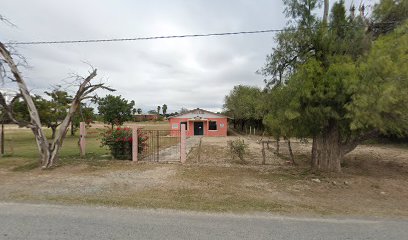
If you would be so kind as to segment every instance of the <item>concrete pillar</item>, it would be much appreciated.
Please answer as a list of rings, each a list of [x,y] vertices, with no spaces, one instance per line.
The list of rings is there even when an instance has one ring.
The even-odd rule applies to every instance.
[[[137,126],[133,126],[132,129],[132,161],[134,162],[138,162],[138,128]]]
[[[181,130],[180,135],[181,133],[180,152],[180,159],[181,163],[185,163],[186,161],[186,135],[185,124],[181,124]]]
[[[80,122],[80,155],[81,157],[85,157],[86,151],[86,133],[85,122]]]

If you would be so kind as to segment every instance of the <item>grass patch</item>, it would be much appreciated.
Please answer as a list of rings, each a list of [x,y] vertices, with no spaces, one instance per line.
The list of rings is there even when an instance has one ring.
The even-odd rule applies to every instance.
[[[28,129],[21,128],[17,128],[5,127],[5,150],[6,154],[5,157],[22,158],[31,158],[39,156],[38,150],[33,133]],[[100,138],[100,133],[105,129],[101,128],[92,128],[87,131],[92,133],[87,136],[86,142],[86,150],[88,154],[104,155],[108,153],[106,149],[101,147]],[[79,150],[78,143],[79,135],[77,132],[76,136],[67,135],[64,141],[63,146],[60,152],[60,157],[79,157]],[[44,129],[48,138],[52,135],[50,129]]]
[[[22,165],[12,168],[12,171],[17,172],[26,172],[31,170],[36,169],[40,167],[40,165],[38,161],[28,161]]]
[[[253,197],[245,197],[229,194],[222,194],[218,192],[218,194],[206,193],[194,189],[184,188],[167,190],[155,188],[138,192],[135,194],[121,194],[106,196],[47,196],[46,199],[52,202],[71,204],[89,204],[98,205],[119,206],[143,208],[164,209],[172,209],[189,210],[213,212],[244,212],[255,211],[278,212],[283,213],[288,211],[292,207],[276,201]]]

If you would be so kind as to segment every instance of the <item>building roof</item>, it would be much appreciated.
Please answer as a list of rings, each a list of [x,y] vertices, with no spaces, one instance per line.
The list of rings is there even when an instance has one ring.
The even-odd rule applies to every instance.
[[[179,114],[175,116],[169,117],[170,118],[190,118],[202,115],[207,115],[207,117],[212,115],[213,116],[217,118],[228,118],[230,117],[220,114],[216,113],[202,109],[198,108],[191,110],[187,112]]]

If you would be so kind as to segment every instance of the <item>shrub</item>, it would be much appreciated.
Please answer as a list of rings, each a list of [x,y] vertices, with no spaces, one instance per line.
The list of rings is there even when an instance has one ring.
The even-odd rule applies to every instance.
[[[115,159],[122,160],[132,160],[132,144],[133,140],[132,135],[132,128],[126,128],[117,127],[119,128],[110,129],[103,133],[101,142],[102,146],[106,146],[110,149],[111,154]],[[138,153],[142,153],[146,149],[147,145],[147,141],[148,137],[140,131],[138,133]]]
[[[245,144],[244,140],[242,139],[235,139],[237,140],[229,141],[228,142],[228,146],[233,160],[237,157],[242,161],[244,161],[244,156],[246,152],[248,149],[248,144]]]

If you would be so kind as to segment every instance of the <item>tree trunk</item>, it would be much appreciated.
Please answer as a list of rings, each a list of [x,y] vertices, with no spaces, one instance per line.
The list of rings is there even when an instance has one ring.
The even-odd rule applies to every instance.
[[[312,160],[311,165],[313,169],[321,170],[322,171],[341,172],[341,160],[343,155],[339,132],[337,126],[332,126],[328,128],[321,134],[313,137],[312,154]]]
[[[280,143],[279,145],[280,140],[279,136],[276,140],[277,141],[276,144],[276,154],[279,154],[280,148],[279,150],[280,146]]]
[[[52,134],[51,138],[54,139],[55,137],[56,131],[56,127],[55,126],[51,126]]]
[[[290,155],[291,163],[294,165],[296,165],[295,158],[294,160],[294,156],[291,146],[291,142],[289,138],[286,138],[288,146],[289,153]]]
[[[265,142],[262,142],[262,154],[263,160],[262,161],[262,165],[265,165],[266,161],[265,145]]]
[[[12,109],[8,106],[2,93],[0,91],[0,104],[6,112],[12,121],[22,127],[26,127],[31,129],[35,137],[38,150],[41,156],[41,164],[43,168],[51,167],[58,158],[59,151],[62,146],[65,137],[73,117],[81,102],[86,99],[90,99],[96,97],[91,95],[96,89],[105,89],[110,91],[114,91],[112,88],[105,87],[103,83],[94,85],[89,82],[96,76],[96,68],[85,78],[78,77],[78,79],[83,79],[76,94],[72,101],[69,111],[58,129],[53,129],[53,139],[49,142],[42,128],[42,126],[38,112],[33,100],[28,90],[27,86],[10,53],[6,48],[4,44],[0,42],[0,55],[3,59],[0,60],[5,62],[8,66],[14,78],[15,79],[9,78],[13,81],[16,82],[20,93],[18,97],[22,97],[27,106],[30,118],[29,122],[17,120],[13,115]]]
[[[71,129],[70,127],[71,136],[75,136],[74,123],[75,122],[71,121]]]
[[[328,25],[328,21],[329,5],[329,0],[324,0],[323,18],[323,20],[322,18],[324,26],[326,29],[327,23]]]

